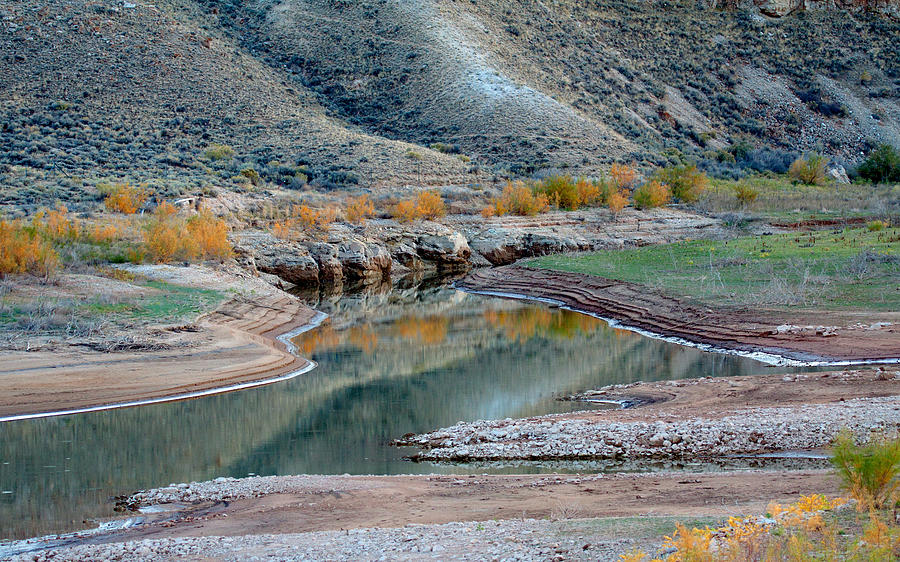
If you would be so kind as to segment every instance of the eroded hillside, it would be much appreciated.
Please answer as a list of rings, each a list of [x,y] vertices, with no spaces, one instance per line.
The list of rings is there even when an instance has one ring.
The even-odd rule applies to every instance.
[[[1,1],[0,100],[4,199],[24,206],[54,198],[97,198],[91,183],[103,178],[156,181],[158,193],[175,195],[212,188],[239,188],[248,182],[240,171],[250,165],[270,183],[297,189],[309,182],[320,190],[385,185],[472,183],[555,168],[593,175],[611,161],[661,162],[674,148],[695,159],[715,158],[714,151],[742,140],[790,151],[818,150],[851,162],[876,143],[900,144],[900,24],[891,13],[836,8],[806,11],[791,3],[785,17],[770,18],[771,6],[717,10],[681,0],[639,3],[611,0],[537,2],[437,0],[167,0],[160,2],[57,0]],[[220,160],[208,151],[218,143],[234,148],[235,157]]]

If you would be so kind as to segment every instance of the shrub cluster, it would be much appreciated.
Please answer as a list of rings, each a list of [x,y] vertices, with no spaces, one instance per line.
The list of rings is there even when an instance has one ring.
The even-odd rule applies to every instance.
[[[345,209],[345,217],[348,222],[356,224],[362,223],[368,218],[374,216],[374,205],[367,195],[363,195],[349,200]]]
[[[798,182],[810,185],[823,185],[825,182],[825,176],[827,160],[824,156],[816,154],[812,154],[805,158],[801,157],[796,159],[791,165],[789,170],[789,174],[791,178]]]
[[[511,214],[525,216],[532,216],[546,211],[550,204],[545,194],[535,194],[533,190],[520,181],[507,183],[500,197],[494,198],[488,206],[482,210],[482,216],[487,217]]]
[[[284,239],[294,239],[304,232],[320,237],[324,237],[330,229],[331,225],[336,219],[337,213],[334,209],[314,209],[304,204],[302,205],[293,205],[287,218],[273,223],[272,232],[276,237]]]
[[[46,278],[55,272],[59,264],[59,257],[52,244],[41,236],[35,229],[27,227],[20,221],[10,221],[0,220],[0,279],[9,274],[22,273],[29,273]]]
[[[106,208],[111,211],[129,215],[135,213],[146,201],[148,197],[148,193],[144,186],[135,187],[127,183],[120,183],[111,187],[106,195],[104,202]]]
[[[226,259],[232,255],[232,247],[227,238],[228,228],[224,221],[216,217],[206,210],[202,210],[198,214],[186,219],[179,214],[173,205],[163,201],[155,210],[150,219],[143,227],[143,250],[147,258],[159,264],[176,260],[193,261],[199,259]]]
[[[859,176],[874,183],[885,183],[900,182],[900,152],[889,144],[882,144],[868,155],[867,159],[856,169]]]
[[[638,187],[633,194],[633,201],[636,209],[646,209],[660,207],[668,204],[671,199],[671,192],[668,186],[656,180],[651,180]]]
[[[708,188],[709,181],[705,173],[699,170],[695,164],[680,164],[661,169],[656,172],[653,179],[668,186],[674,199],[679,202],[688,203],[694,202],[699,198],[700,194]]]
[[[446,215],[446,207],[440,194],[435,191],[421,191],[415,199],[402,200],[394,207],[393,217],[400,222],[407,223],[422,219],[436,220]]]

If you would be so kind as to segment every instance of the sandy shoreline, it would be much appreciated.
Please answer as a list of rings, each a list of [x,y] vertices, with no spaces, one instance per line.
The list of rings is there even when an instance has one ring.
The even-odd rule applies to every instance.
[[[177,327],[162,327],[166,339],[164,349],[105,353],[72,346],[61,350],[29,352],[21,351],[6,353],[0,368],[0,421],[118,407],[194,397],[273,382],[310,370],[315,364],[292,353],[277,336],[315,325],[320,318],[317,312],[305,306],[297,299],[255,278],[216,271],[160,266],[153,271],[161,276],[182,279],[185,284],[243,289],[243,291],[200,318],[187,330]]]
[[[515,266],[476,270],[457,284],[461,289],[474,292],[502,294],[560,303],[568,308],[610,319],[640,331],[717,350],[731,350],[752,356],[766,353],[776,364],[779,357],[787,359],[786,364],[847,364],[900,360],[900,312],[866,313],[830,313],[818,311],[800,311],[791,315],[774,311],[722,308],[712,309],[659,293],[641,285],[585,275]]]

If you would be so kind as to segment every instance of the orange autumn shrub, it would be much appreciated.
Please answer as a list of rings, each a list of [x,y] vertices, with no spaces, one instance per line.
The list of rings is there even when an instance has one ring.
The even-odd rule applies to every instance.
[[[304,204],[299,206],[293,205],[288,216],[284,219],[273,223],[271,227],[272,232],[276,237],[284,239],[295,239],[304,233],[319,237],[324,237],[330,228],[331,224],[335,221],[337,213],[334,209],[314,209]]]
[[[204,209],[188,220],[186,226],[188,234],[194,246],[195,257],[206,259],[214,259],[223,260],[229,258],[233,254],[231,243],[227,240],[228,227],[224,220],[214,216],[210,211]]]
[[[0,219],[0,278],[16,273],[29,273],[47,278],[55,272],[59,265],[59,257],[51,243],[40,236],[35,230],[26,227],[19,221],[8,222]]]
[[[105,224],[95,224],[87,235],[89,241],[95,244],[99,244],[111,242],[119,237],[119,230],[116,225],[109,223]]]
[[[420,218],[415,200],[401,200],[394,208],[393,216],[398,222],[405,223],[410,223]]]
[[[493,216],[501,216],[507,214],[512,214],[524,216],[532,216],[546,211],[549,207],[549,200],[545,194],[536,194],[521,181],[515,182],[508,182],[500,197],[494,198],[489,206],[482,210],[482,214],[485,218]]]
[[[132,186],[128,183],[121,183],[115,185],[104,201],[106,208],[111,211],[126,214],[134,214],[146,201],[148,197],[146,190],[141,187],[136,187]]]
[[[630,187],[634,184],[636,177],[636,173],[634,169],[625,164],[614,163],[610,170],[610,177],[614,188],[626,188]]]
[[[364,223],[366,219],[373,216],[375,211],[373,202],[369,199],[368,195],[363,195],[358,197],[350,199],[345,210],[346,220],[351,223],[358,224]]]
[[[619,189],[617,189],[609,196],[607,205],[617,220],[619,213],[628,205],[628,195],[626,191]]]
[[[149,220],[145,225],[143,232],[144,249],[148,258],[157,263],[169,262],[183,254],[184,243],[186,236],[186,231],[184,221],[178,217],[175,207],[166,201],[157,206]]]
[[[633,197],[635,208],[640,209],[646,209],[660,207],[668,204],[671,199],[671,193],[667,185],[663,184],[656,180],[652,180],[643,184],[634,192]]]
[[[54,242],[67,241],[73,241],[79,238],[80,230],[80,224],[76,219],[69,216],[67,207],[59,203],[56,208],[52,210],[40,210],[32,219],[32,229],[37,233]]]
[[[422,218],[433,220],[440,218],[446,215],[446,208],[443,200],[440,194],[436,191],[423,191],[418,194],[416,201],[417,214]]]

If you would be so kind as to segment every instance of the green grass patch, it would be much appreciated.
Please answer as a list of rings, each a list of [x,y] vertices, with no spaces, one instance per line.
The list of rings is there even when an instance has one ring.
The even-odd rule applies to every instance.
[[[892,227],[874,233],[865,228],[811,231],[763,236],[750,236],[718,241],[699,240],[617,251],[607,251],[578,256],[548,256],[531,260],[526,264],[532,267],[580,273],[645,284],[669,293],[711,303],[727,302],[735,305],[812,306],[834,309],[900,310],[900,228]]]
[[[89,335],[102,332],[113,326],[129,326],[151,324],[172,324],[192,321],[199,315],[212,310],[227,297],[224,293],[216,290],[192,288],[155,281],[134,282],[134,285],[155,289],[142,297],[99,295],[88,299],[64,298],[32,298],[24,299],[10,295],[0,296],[0,330],[15,330],[30,334],[46,334]]]

